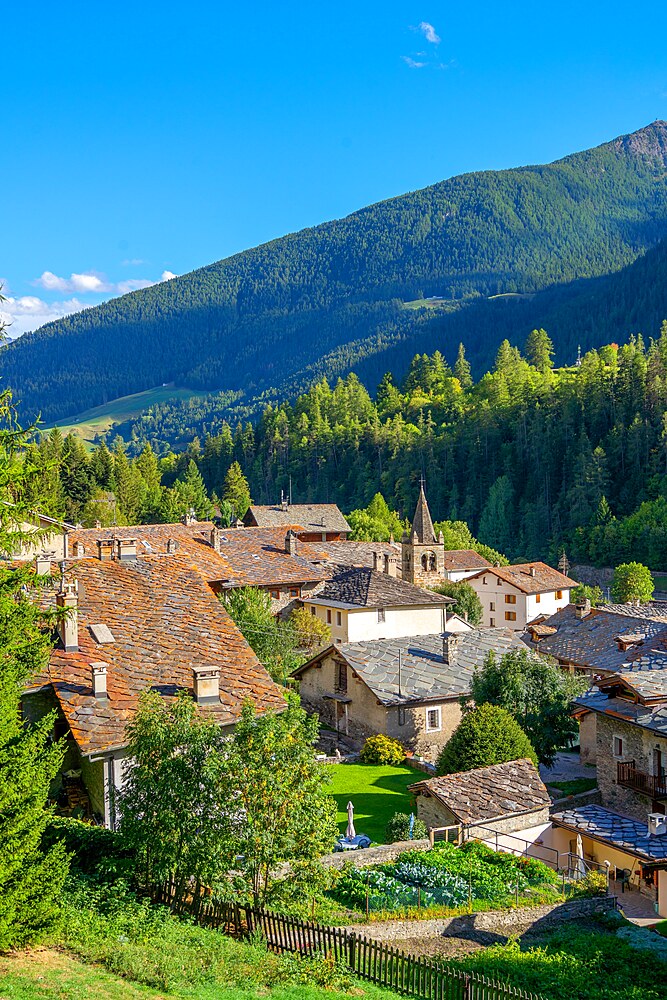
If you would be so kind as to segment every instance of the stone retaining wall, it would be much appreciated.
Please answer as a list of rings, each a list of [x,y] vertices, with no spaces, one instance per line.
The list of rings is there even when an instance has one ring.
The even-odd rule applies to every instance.
[[[505,910],[489,911],[437,919],[382,921],[349,925],[345,928],[382,942],[416,938],[459,937],[480,940],[483,944],[500,936],[504,938],[525,933],[538,925],[540,929],[556,926],[566,921],[585,918],[593,914],[607,912],[616,908],[616,896],[576,900],[553,905],[549,904]]]
[[[602,800],[601,791],[597,788],[582,792],[573,795],[560,797],[552,801],[550,808],[551,812],[561,810],[565,808],[573,808],[589,804],[602,805]]]
[[[413,850],[430,850],[430,842],[427,838],[373,847],[363,850],[331,853],[320,858],[321,864],[327,867],[342,868],[345,863],[352,862],[356,868],[365,868],[395,860],[403,852]]]

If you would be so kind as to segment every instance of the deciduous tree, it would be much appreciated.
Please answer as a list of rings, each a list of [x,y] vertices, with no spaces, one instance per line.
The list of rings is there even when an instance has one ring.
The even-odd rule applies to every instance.
[[[436,771],[440,775],[453,773],[524,758],[530,759],[537,765],[538,758],[528,737],[508,711],[495,705],[482,704],[463,716],[461,721],[440,754]]]

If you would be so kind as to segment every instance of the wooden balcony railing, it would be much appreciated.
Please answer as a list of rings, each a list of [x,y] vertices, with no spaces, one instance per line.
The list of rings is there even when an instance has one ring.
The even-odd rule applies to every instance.
[[[617,784],[631,789],[656,799],[667,797],[667,775],[660,776],[652,775],[647,772],[636,767],[633,762],[619,762],[617,764]]]

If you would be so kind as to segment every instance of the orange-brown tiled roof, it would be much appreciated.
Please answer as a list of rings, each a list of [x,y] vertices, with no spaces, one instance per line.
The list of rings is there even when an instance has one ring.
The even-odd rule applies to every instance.
[[[444,568],[448,571],[467,570],[481,568],[490,567],[491,563],[484,557],[475,551],[470,549],[463,549],[459,550],[446,550],[444,554]]]
[[[487,571],[482,570],[469,580],[489,572],[524,593],[533,594],[569,589],[576,587],[577,583],[543,562],[534,562],[521,564],[504,566],[490,566]]]
[[[214,666],[220,668],[220,702],[202,709],[224,726],[237,721],[245,698],[254,702],[258,711],[280,710],[285,706],[281,690],[271,679],[184,548],[172,556],[165,553],[146,554],[127,563],[86,558],[69,563],[66,576],[79,582],[79,652],[53,651],[49,667],[50,680],[76,742],[84,755],[98,753],[126,743],[125,728],[137,708],[140,692],[153,689],[170,698],[180,689],[193,690],[193,666]],[[93,695],[91,662],[107,662],[108,701],[96,700]],[[113,635],[113,642],[96,643],[90,625],[105,624]]]

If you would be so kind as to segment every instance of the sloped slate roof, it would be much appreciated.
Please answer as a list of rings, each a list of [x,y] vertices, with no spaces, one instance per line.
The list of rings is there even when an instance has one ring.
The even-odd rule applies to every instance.
[[[662,736],[667,736],[667,695],[663,704],[653,705],[646,705],[615,697],[610,698],[606,692],[597,690],[592,688],[575,699],[573,703],[577,710],[574,714],[578,714],[583,710],[592,711],[613,718],[636,725],[648,731],[655,732]],[[667,677],[663,677],[661,686],[663,691]],[[656,697],[653,692],[648,697]]]
[[[290,504],[284,508],[280,505],[251,505],[246,516],[247,521],[255,524],[260,527],[293,526],[308,532],[351,532],[351,527],[336,504]]]
[[[339,541],[319,541],[315,543],[302,543],[315,546],[324,561],[340,565],[374,568],[374,553],[379,557],[382,566],[385,554],[396,563],[399,570],[401,553],[400,545],[387,542],[366,542],[351,540],[341,540]]]
[[[196,568],[208,582],[219,582],[229,586],[267,586],[320,581],[331,575],[322,563],[316,565],[315,561],[324,558],[316,543],[305,543],[298,541],[296,555],[290,555],[285,548],[286,528],[236,528],[222,529],[220,552],[215,551],[210,542],[211,532],[214,526],[211,522],[197,522],[191,525],[177,524],[141,525],[112,529],[78,529],[70,534],[70,553],[73,554],[76,542],[83,543],[86,557],[97,556],[97,538],[113,536],[137,538],[139,556],[166,553],[169,538],[176,541],[179,553],[186,554]]]
[[[458,697],[469,692],[472,674],[475,668],[482,666],[489,652],[493,651],[500,657],[511,649],[520,647],[520,639],[515,631],[496,628],[480,628],[456,634],[448,633],[447,638],[457,646],[452,662],[446,664],[443,657],[443,635],[439,634],[335,644],[294,671],[294,676],[299,676],[332,651],[341,656],[383,704],[394,705],[425,701],[430,702]],[[401,674],[400,693],[398,663],[399,649],[401,653]]]
[[[493,566],[490,570],[495,576],[509,584],[525,594],[535,594],[570,589],[577,586],[577,583],[553,568],[542,562],[529,563],[505,566]],[[530,571],[534,569],[534,574]]]
[[[539,651],[563,661],[569,662],[597,671],[617,672],[626,663],[641,659],[647,667],[652,657],[660,662],[660,666],[667,665],[667,645],[657,639],[667,639],[667,622],[641,618],[633,619],[604,608],[595,608],[583,619],[577,618],[574,605],[570,604],[547,619],[541,624],[557,630],[539,640]],[[615,640],[617,635],[630,632],[644,635],[643,645],[621,651]],[[527,637],[523,640],[530,646],[534,645]]]
[[[463,549],[459,550],[446,550],[444,554],[444,567],[446,571],[459,571],[477,569],[482,569],[486,567],[490,567],[491,563],[484,557],[475,551],[470,549]]]
[[[624,604],[608,603],[603,606],[602,610],[636,619],[649,619],[667,622],[667,602],[663,601],[652,601],[645,605]]]
[[[188,555],[180,552],[175,555],[147,555],[127,563],[82,559],[69,564],[67,578],[79,581],[79,651],[53,650],[49,666],[49,679],[81,752],[88,755],[125,744],[125,727],[137,708],[139,694],[150,689],[172,698],[180,688],[193,691],[193,666],[219,667],[220,671],[220,702],[201,709],[224,726],[237,720],[246,697],[256,704],[258,711],[282,710],[284,698]],[[108,699],[104,702],[93,697],[91,662],[106,662]],[[89,626],[103,622],[111,632],[114,642],[97,643]]]
[[[410,786],[410,791],[424,791],[433,796],[449,808],[461,823],[468,824],[479,823],[505,816],[531,812],[550,806],[550,797],[535,765],[528,758],[428,779]]]
[[[667,861],[667,835],[649,835],[647,824],[624,816],[598,805],[586,805],[581,807],[560,811],[552,815],[552,821],[582,834],[594,837],[600,840],[649,862]]]
[[[423,544],[433,544],[436,540],[432,519],[424,491],[423,482],[420,486],[420,492],[412,524],[411,532],[416,533],[418,541]]]
[[[370,608],[400,605],[443,605],[454,603],[454,599],[419,587],[381,572],[363,567],[340,566],[333,569],[333,575],[317,593],[313,600]]]

